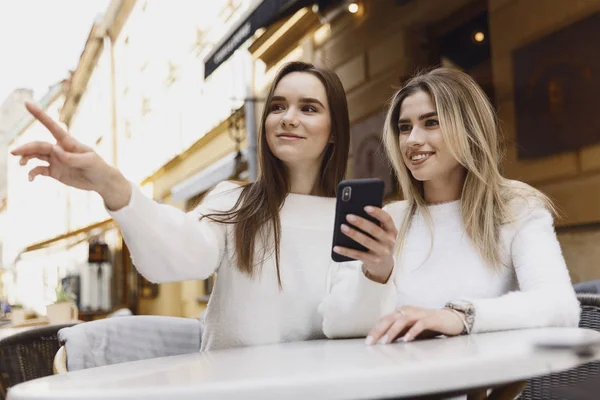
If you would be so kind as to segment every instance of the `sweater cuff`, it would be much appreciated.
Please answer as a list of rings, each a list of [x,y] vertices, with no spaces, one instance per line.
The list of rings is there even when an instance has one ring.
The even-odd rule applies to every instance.
[[[137,186],[130,182],[131,191],[131,195],[128,204],[118,210],[114,211],[107,208],[106,205],[104,207],[108,214],[119,224],[128,222],[128,220],[135,219],[136,211],[140,206],[140,202],[144,200],[144,195]]]
[[[362,264],[361,266],[358,281],[358,288],[359,298],[366,299],[378,299],[378,303],[374,309],[378,311],[378,318],[393,312],[396,308],[397,296],[397,292],[394,282],[395,268],[388,279],[385,283],[379,283],[368,278],[363,271]]]
[[[486,316],[495,315],[495,308],[492,303],[488,302],[487,299],[480,299],[478,300],[469,300],[473,305],[475,312],[473,325],[470,333],[480,333],[490,331],[490,324],[494,324],[494,317],[488,319]]]
[[[394,281],[390,278],[385,284],[374,282],[367,278],[362,271],[362,263],[355,262],[342,266],[336,278],[337,282],[333,284],[331,292],[320,305],[319,311],[323,317],[323,331],[327,337],[332,338],[365,337],[381,317],[394,311],[397,297]]]

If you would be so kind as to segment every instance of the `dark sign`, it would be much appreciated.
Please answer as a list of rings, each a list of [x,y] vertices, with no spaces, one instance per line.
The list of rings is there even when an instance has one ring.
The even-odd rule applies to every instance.
[[[282,17],[287,16],[305,6],[315,2],[306,0],[263,0],[247,17],[242,19],[231,32],[225,38],[206,58],[204,71],[205,79],[210,75],[224,62],[234,53],[236,49],[256,32],[260,28],[268,25]]]

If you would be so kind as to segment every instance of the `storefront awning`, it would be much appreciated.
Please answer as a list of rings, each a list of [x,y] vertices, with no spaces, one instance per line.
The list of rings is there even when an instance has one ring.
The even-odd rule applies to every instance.
[[[271,24],[280,19],[291,15],[303,7],[309,6],[315,3],[328,3],[322,0],[321,1],[313,0],[263,0],[257,2],[255,6],[249,9],[215,47],[211,53],[205,58],[205,79],[210,75],[224,62],[249,38],[259,29]]]
[[[171,190],[171,195],[172,199],[178,202],[187,200],[190,198],[211,188],[222,181],[229,179],[235,175],[237,162],[236,157],[238,152],[232,152],[203,170],[187,179],[174,186]],[[242,156],[246,158],[246,151],[242,150]]]
[[[27,246],[21,253],[31,252],[37,250],[51,246],[61,241],[81,236],[85,237],[89,232],[96,230],[104,231],[117,227],[116,222],[111,218],[98,222],[81,228],[76,230],[65,233],[50,239]]]

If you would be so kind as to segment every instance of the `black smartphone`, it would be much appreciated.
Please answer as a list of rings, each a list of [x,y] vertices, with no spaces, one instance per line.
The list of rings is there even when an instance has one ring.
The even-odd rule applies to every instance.
[[[371,221],[379,225],[379,221],[367,213],[364,209],[367,206],[382,207],[384,192],[384,182],[376,178],[360,179],[345,180],[339,183],[337,190],[336,211],[334,227],[332,250],[332,259],[337,262],[354,261],[354,259],[338,254],[333,251],[333,247],[338,246],[354,249],[361,251],[368,251],[365,247],[344,234],[341,230],[341,225],[344,224],[351,226],[346,219],[346,215],[351,214],[356,215]],[[355,227],[354,228],[360,231],[361,230]]]

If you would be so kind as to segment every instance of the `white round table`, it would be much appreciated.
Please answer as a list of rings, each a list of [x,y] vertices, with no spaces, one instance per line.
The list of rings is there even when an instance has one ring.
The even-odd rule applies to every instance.
[[[414,396],[483,387],[525,380],[531,377],[564,370],[592,361],[600,360],[600,352],[595,348],[591,355],[580,356],[569,350],[543,350],[535,347],[535,343],[552,337],[600,339],[600,332],[575,328],[549,328],[489,333],[451,338],[439,338],[408,343],[398,342],[391,345],[366,346],[363,339],[347,340],[323,340],[231,349],[140,361],[90,369],[42,378],[17,385],[8,392],[8,400],[92,399],[130,400],[137,399],[265,399],[365,399]]]

